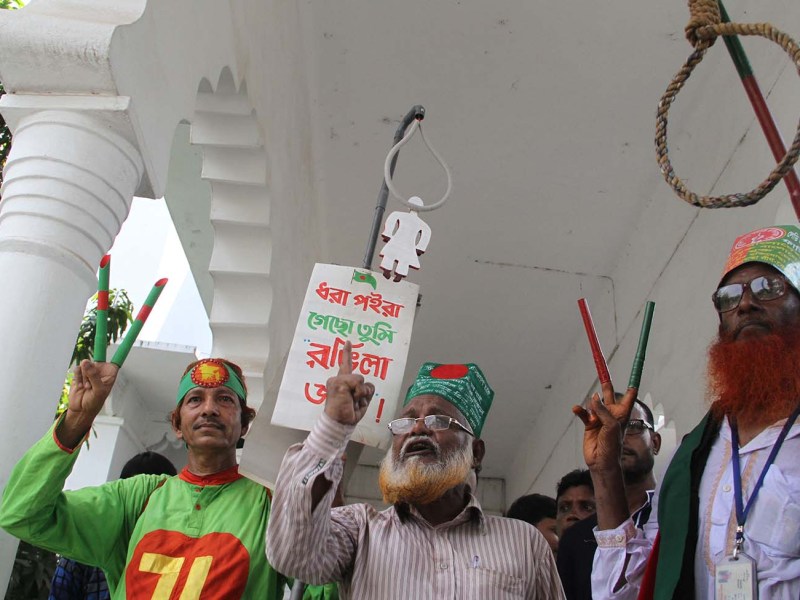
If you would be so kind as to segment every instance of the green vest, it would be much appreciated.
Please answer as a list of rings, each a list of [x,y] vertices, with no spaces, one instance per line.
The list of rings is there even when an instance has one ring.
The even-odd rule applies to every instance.
[[[700,481],[714,441],[718,435],[721,423],[708,413],[694,429],[684,437],[668,467],[658,496],[658,519],[660,539],[655,586],[654,600],[689,599],[695,596],[694,563],[698,534]]]

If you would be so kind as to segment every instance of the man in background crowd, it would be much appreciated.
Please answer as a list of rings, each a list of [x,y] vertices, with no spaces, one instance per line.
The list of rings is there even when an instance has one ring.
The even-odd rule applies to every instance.
[[[652,497],[656,483],[653,472],[654,458],[661,448],[661,436],[653,430],[655,426],[652,410],[637,398],[624,433],[621,459],[627,502],[635,526],[641,529],[650,517]],[[612,576],[614,564],[602,559],[605,555],[595,558],[597,543],[593,533],[598,521],[596,513],[570,527],[565,533],[560,543],[557,565],[567,600],[592,600],[592,578],[605,579]]]
[[[506,513],[506,517],[525,521],[536,527],[545,538],[556,556],[559,545],[559,539],[556,529],[556,502],[553,498],[540,494],[529,494],[521,497],[514,501]]]
[[[594,514],[596,510],[593,482],[589,471],[584,469],[575,469],[562,477],[557,486],[556,500],[557,514],[557,535],[561,538],[566,530],[577,522]]]

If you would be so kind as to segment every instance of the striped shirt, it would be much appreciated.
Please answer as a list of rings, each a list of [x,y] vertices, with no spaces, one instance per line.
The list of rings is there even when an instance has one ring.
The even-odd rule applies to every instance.
[[[432,526],[412,507],[402,505],[379,511],[364,503],[330,509],[334,491],[342,475],[341,455],[354,428],[336,422],[323,413],[305,442],[289,448],[282,464],[275,491],[267,533],[267,554],[269,562],[281,572],[312,584],[338,581],[342,600],[441,599],[560,599],[564,597],[550,548],[538,530],[522,521],[484,515],[476,498],[471,495],[465,509],[450,522]],[[330,490],[315,511],[311,512],[313,481],[322,475],[332,482]]]

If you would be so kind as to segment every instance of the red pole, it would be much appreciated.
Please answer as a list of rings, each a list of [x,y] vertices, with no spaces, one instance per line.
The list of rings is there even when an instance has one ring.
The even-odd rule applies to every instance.
[[[766,139],[776,161],[780,162],[786,154],[786,148],[781,136],[754,75],[744,50],[737,36],[722,36],[733,61]],[[800,182],[794,167],[783,177],[798,220],[800,220]],[[731,22],[721,0],[719,0],[719,4],[722,22]]]

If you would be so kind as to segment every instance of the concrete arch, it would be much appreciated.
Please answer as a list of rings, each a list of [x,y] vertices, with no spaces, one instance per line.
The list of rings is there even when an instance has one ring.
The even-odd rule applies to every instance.
[[[199,82],[195,110],[191,118],[189,141],[202,149],[201,178],[209,184],[211,198],[209,216],[213,231],[213,247],[208,266],[213,282],[213,298],[209,318],[213,336],[213,354],[228,357],[242,366],[246,373],[253,403],[257,406],[263,397],[264,375],[274,373],[277,367],[270,360],[272,297],[272,240],[271,227],[270,160],[256,113],[248,99],[246,83],[236,84],[232,70],[224,66],[214,86],[205,77]]]

